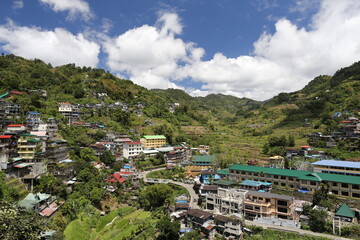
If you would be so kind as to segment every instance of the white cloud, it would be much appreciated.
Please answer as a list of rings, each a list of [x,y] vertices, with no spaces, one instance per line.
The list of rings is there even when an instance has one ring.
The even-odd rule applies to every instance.
[[[49,62],[55,66],[71,63],[74,63],[80,66],[87,66],[96,67],[98,60],[98,55],[100,51],[100,47],[97,43],[87,40],[82,33],[75,35],[62,28],[57,28],[52,31],[33,27],[24,27],[18,26],[11,22],[5,25],[0,25],[0,48],[11,53],[28,58],[38,58],[46,62]]]
[[[104,50],[108,54],[107,63],[111,70],[127,76],[135,82],[149,88],[180,88],[183,80],[191,80],[201,84],[200,89],[186,88],[186,91],[193,95],[200,96],[211,93],[221,93],[234,95],[240,97],[247,97],[259,100],[265,100],[281,92],[295,91],[301,88],[316,76],[324,74],[332,74],[341,67],[347,66],[360,59],[360,1],[354,0],[324,0],[319,2],[318,12],[312,17],[310,26],[306,29],[300,28],[294,23],[284,18],[276,21],[274,33],[264,32],[254,44],[254,50],[252,55],[229,58],[220,53],[215,54],[210,60],[203,60],[204,49],[196,47],[194,43],[187,43],[175,36],[182,34],[182,25],[177,14],[169,13],[161,15],[155,26],[144,25],[130,30],[114,38],[108,38],[103,44]],[[297,1],[292,11],[306,11],[309,7],[309,3],[318,2],[316,0]]]
[[[13,0],[12,8],[15,9],[22,9],[24,6],[24,2],[21,0],[15,0],[14,2]]]
[[[177,15],[172,13],[166,13],[161,15],[155,26],[144,25],[140,27],[129,30],[123,34],[113,38],[108,38],[104,43],[104,49],[108,56],[107,63],[111,70],[125,73],[136,83],[149,88],[180,88],[176,84],[170,81],[174,76],[180,64],[188,63],[199,60],[202,56],[204,51],[200,48],[196,48],[193,43],[186,43],[182,40],[174,36],[182,32],[182,25]]]
[[[293,23],[286,19],[278,20],[275,25],[276,30],[273,34],[265,33],[254,43],[254,51],[253,56],[240,56],[236,58],[228,58],[220,53],[214,55],[210,61],[201,61],[186,66],[179,70],[180,78],[188,77],[204,84],[202,89],[211,92],[233,92],[233,95],[248,97],[261,100],[266,99],[284,91],[292,91],[297,90],[304,86],[308,81],[321,74],[332,74],[341,67],[347,66],[360,59],[360,10],[360,2],[355,0],[338,1],[334,0],[323,0],[318,12],[313,18],[309,30],[299,28]]]
[[[79,13],[84,20],[88,20],[93,16],[90,9],[88,2],[87,2],[83,0],[38,0],[41,2],[51,7],[53,11],[58,12],[68,11],[69,12],[68,19],[72,20],[78,17]]]

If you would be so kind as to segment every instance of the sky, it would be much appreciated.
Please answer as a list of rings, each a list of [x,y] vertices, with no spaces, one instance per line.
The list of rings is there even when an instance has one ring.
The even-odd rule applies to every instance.
[[[152,0],[134,0],[130,1],[112,0],[0,0],[0,51],[7,54],[13,54],[30,59],[38,58],[55,66],[74,63],[78,66],[86,66],[102,68],[121,78],[128,79],[147,88],[179,88],[194,96],[203,96],[213,93],[220,93],[260,100],[266,100],[282,92],[292,92],[300,89],[318,75],[332,75],[339,69],[360,60],[360,0]]]

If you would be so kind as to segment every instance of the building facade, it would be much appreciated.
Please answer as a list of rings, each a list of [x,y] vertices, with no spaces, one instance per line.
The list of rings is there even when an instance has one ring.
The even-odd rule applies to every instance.
[[[325,183],[329,184],[331,193],[343,197],[352,197],[360,200],[360,177],[354,176],[315,172],[283,169],[261,167],[235,164],[229,168],[229,179],[235,181],[243,181],[248,179],[250,180],[266,182],[272,183],[273,186],[278,186],[291,188],[306,192],[313,192],[319,188],[321,183]]]
[[[143,144],[144,149],[148,149],[157,148],[164,146],[167,144],[166,139],[166,137],[162,135],[147,135],[140,139]]]
[[[142,153],[144,149],[142,143],[140,141],[136,141],[134,142],[128,142],[123,144],[123,157],[128,158],[134,158],[138,156]]]

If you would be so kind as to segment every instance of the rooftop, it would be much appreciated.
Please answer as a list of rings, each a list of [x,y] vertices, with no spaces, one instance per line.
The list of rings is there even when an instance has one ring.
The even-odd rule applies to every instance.
[[[193,155],[193,160],[191,161],[196,162],[207,162],[212,163],[214,161],[215,157],[214,155],[195,155],[194,157]]]
[[[214,183],[218,185],[223,185],[228,186],[233,185],[236,183],[234,182],[229,180],[221,179],[215,182]]]
[[[212,214],[208,212],[196,209],[191,209],[187,211],[187,215],[188,215],[202,219],[205,219],[211,216],[212,216]]]
[[[290,196],[283,195],[270,193],[264,192],[252,191],[248,191],[246,194],[247,197],[249,195],[254,196],[266,198],[271,198],[285,200],[293,200],[294,198]]]
[[[258,187],[264,185],[271,185],[271,183],[264,182],[258,181],[249,180],[245,180],[239,185],[251,186]]]
[[[346,217],[350,218],[354,218],[355,216],[355,214],[353,210],[351,210],[349,206],[345,203],[343,203],[338,209],[335,214],[335,216]]]
[[[322,161],[318,161],[310,164],[313,164],[311,165],[326,166],[340,167],[349,168],[355,168],[360,169],[360,162],[345,161],[337,160],[320,160]]]
[[[166,137],[162,135],[145,135],[144,138],[147,139],[166,139]]]
[[[322,181],[335,182],[353,184],[360,184],[360,177],[356,176],[343,175],[337,174],[322,173],[318,173],[307,171],[294,170],[286,169],[273,168],[261,167],[245,165],[235,164],[228,168],[232,170],[252,172],[267,174],[293,177],[297,178],[301,180],[307,180],[319,182]]]

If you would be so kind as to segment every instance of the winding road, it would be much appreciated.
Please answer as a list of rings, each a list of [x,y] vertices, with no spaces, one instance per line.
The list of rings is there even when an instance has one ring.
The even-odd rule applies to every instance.
[[[200,209],[200,208],[197,204],[198,200],[198,196],[195,192],[192,184],[188,184],[180,182],[170,180],[169,183],[170,183],[184,187],[189,192],[190,198],[190,208],[195,209]],[[146,180],[146,176],[148,173],[165,169],[167,168],[157,168],[151,170],[142,172],[138,174],[138,177],[143,179]]]

